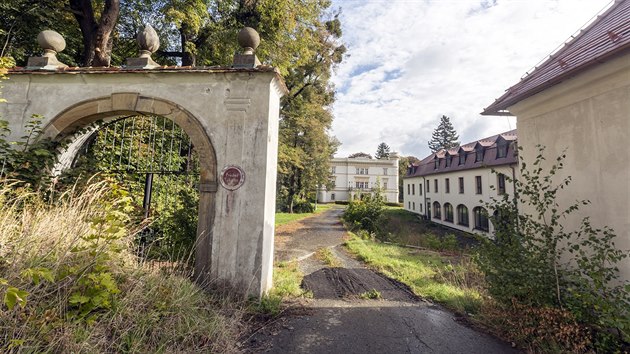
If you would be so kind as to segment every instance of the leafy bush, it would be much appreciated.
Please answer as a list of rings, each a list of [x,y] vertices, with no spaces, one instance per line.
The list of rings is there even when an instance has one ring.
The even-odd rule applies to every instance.
[[[303,199],[298,199],[294,202],[293,207],[293,212],[296,213],[311,213],[315,211],[314,205],[307,200]]]
[[[349,201],[335,201],[335,204],[340,205],[348,205],[349,203]]]
[[[384,208],[384,201],[379,189],[377,188],[373,194],[363,194],[356,198],[350,201],[343,215],[343,219],[348,222],[356,228],[365,230],[371,233],[376,233],[379,228],[379,224],[381,221]]]
[[[630,340],[630,284],[621,282],[616,264],[629,254],[615,247],[613,231],[606,227],[600,229],[593,227],[588,217],[583,218],[577,230],[569,231],[560,222],[569,215],[577,211],[580,206],[588,205],[589,201],[579,201],[561,210],[556,200],[558,193],[570,184],[571,176],[556,184],[552,179],[563,167],[564,154],[556,159],[547,172],[543,168],[543,148],[539,147],[539,153],[530,171],[521,160],[521,179],[515,181],[508,177],[506,179],[514,184],[516,194],[512,198],[507,195],[487,205],[488,210],[495,210],[490,218],[495,228],[495,240],[480,238],[481,246],[476,260],[486,277],[490,292],[497,301],[504,305],[520,304],[540,309],[549,308],[569,311],[575,320],[592,328],[595,336],[592,344],[599,350],[614,352],[622,339]],[[619,334],[616,340],[611,333],[611,328]]]
[[[403,207],[403,203],[391,202],[386,202],[385,204],[386,206],[395,207]]]

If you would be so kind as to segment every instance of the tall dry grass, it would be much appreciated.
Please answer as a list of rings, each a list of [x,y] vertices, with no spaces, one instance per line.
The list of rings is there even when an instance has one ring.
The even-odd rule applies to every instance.
[[[27,293],[23,307],[19,303],[10,309],[6,302],[0,305],[0,352],[225,352],[234,350],[242,313],[240,306],[223,297],[213,296],[176,273],[149,269],[136,257],[132,240],[135,230],[129,216],[129,202],[124,192],[107,182],[93,183],[44,200],[43,195],[20,188],[18,184],[0,180],[0,278],[5,280],[0,289],[2,297],[11,286]]]

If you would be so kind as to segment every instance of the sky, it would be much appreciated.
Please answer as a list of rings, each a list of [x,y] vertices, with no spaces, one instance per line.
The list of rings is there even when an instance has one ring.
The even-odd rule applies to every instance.
[[[379,143],[384,142],[403,156],[411,155],[422,158],[430,154],[427,143],[442,114],[449,116],[463,144],[472,141],[516,128],[516,118],[510,117],[480,116],[480,112],[573,35],[603,9],[610,4],[612,0],[333,0],[333,8],[341,8],[342,40],[348,49],[348,55],[336,69],[333,81],[337,91],[335,104],[332,108],[335,117],[331,132],[342,144],[335,156],[344,157],[359,151],[374,154]]]

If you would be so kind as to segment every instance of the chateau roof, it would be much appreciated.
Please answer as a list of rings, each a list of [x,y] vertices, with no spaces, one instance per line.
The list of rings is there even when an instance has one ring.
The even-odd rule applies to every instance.
[[[481,115],[512,115],[506,110],[511,106],[521,101],[563,81],[575,76],[597,64],[616,57],[630,53],[630,0],[616,0],[613,4],[567,42],[553,53],[530,73],[526,74],[519,82],[511,87],[500,97],[483,111]]]
[[[441,150],[426,157],[419,162],[410,166],[404,178],[432,175],[441,173],[496,166],[514,164],[518,163],[518,159],[515,152],[516,144],[510,144],[517,141],[517,129],[509,131],[471,142],[446,150]],[[504,140],[508,144],[507,156],[498,159],[496,153],[498,144]],[[484,156],[482,161],[476,161],[476,154],[475,147],[480,146],[484,149]],[[446,167],[446,153],[454,158],[450,166]],[[459,164],[460,149],[465,153],[465,160],[463,164]],[[435,160],[438,159],[438,167],[435,169]]]

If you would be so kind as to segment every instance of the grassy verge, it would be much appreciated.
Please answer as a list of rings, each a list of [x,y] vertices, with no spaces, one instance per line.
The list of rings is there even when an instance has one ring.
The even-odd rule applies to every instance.
[[[135,255],[132,225],[128,216],[131,204],[124,192],[104,183],[89,186],[82,192],[72,192],[44,202],[39,194],[17,189],[14,184],[0,183],[0,296],[5,299],[0,305],[0,352],[57,352],[61,353],[106,352],[214,352],[235,350],[243,309],[241,305],[225,296],[206,292],[183,276],[162,269],[150,270]]]
[[[330,209],[334,207],[334,204],[318,204],[315,212],[311,213],[276,213],[275,218],[275,226],[279,226],[300,220],[314,215]]]
[[[378,243],[368,240],[364,240],[354,235],[346,243],[346,247],[361,260],[373,268],[392,278],[407,284],[418,295],[438,302],[455,311],[462,313],[477,313],[482,305],[482,287],[478,284],[482,282],[481,274],[476,271],[474,266],[466,256],[446,256],[436,252],[412,249]]]
[[[264,315],[277,316],[283,310],[283,302],[294,299],[306,297],[311,297],[310,292],[305,292],[300,286],[304,275],[299,269],[297,261],[280,262],[274,266],[273,281],[273,286],[268,295],[263,297],[260,302],[255,303],[251,311]]]

